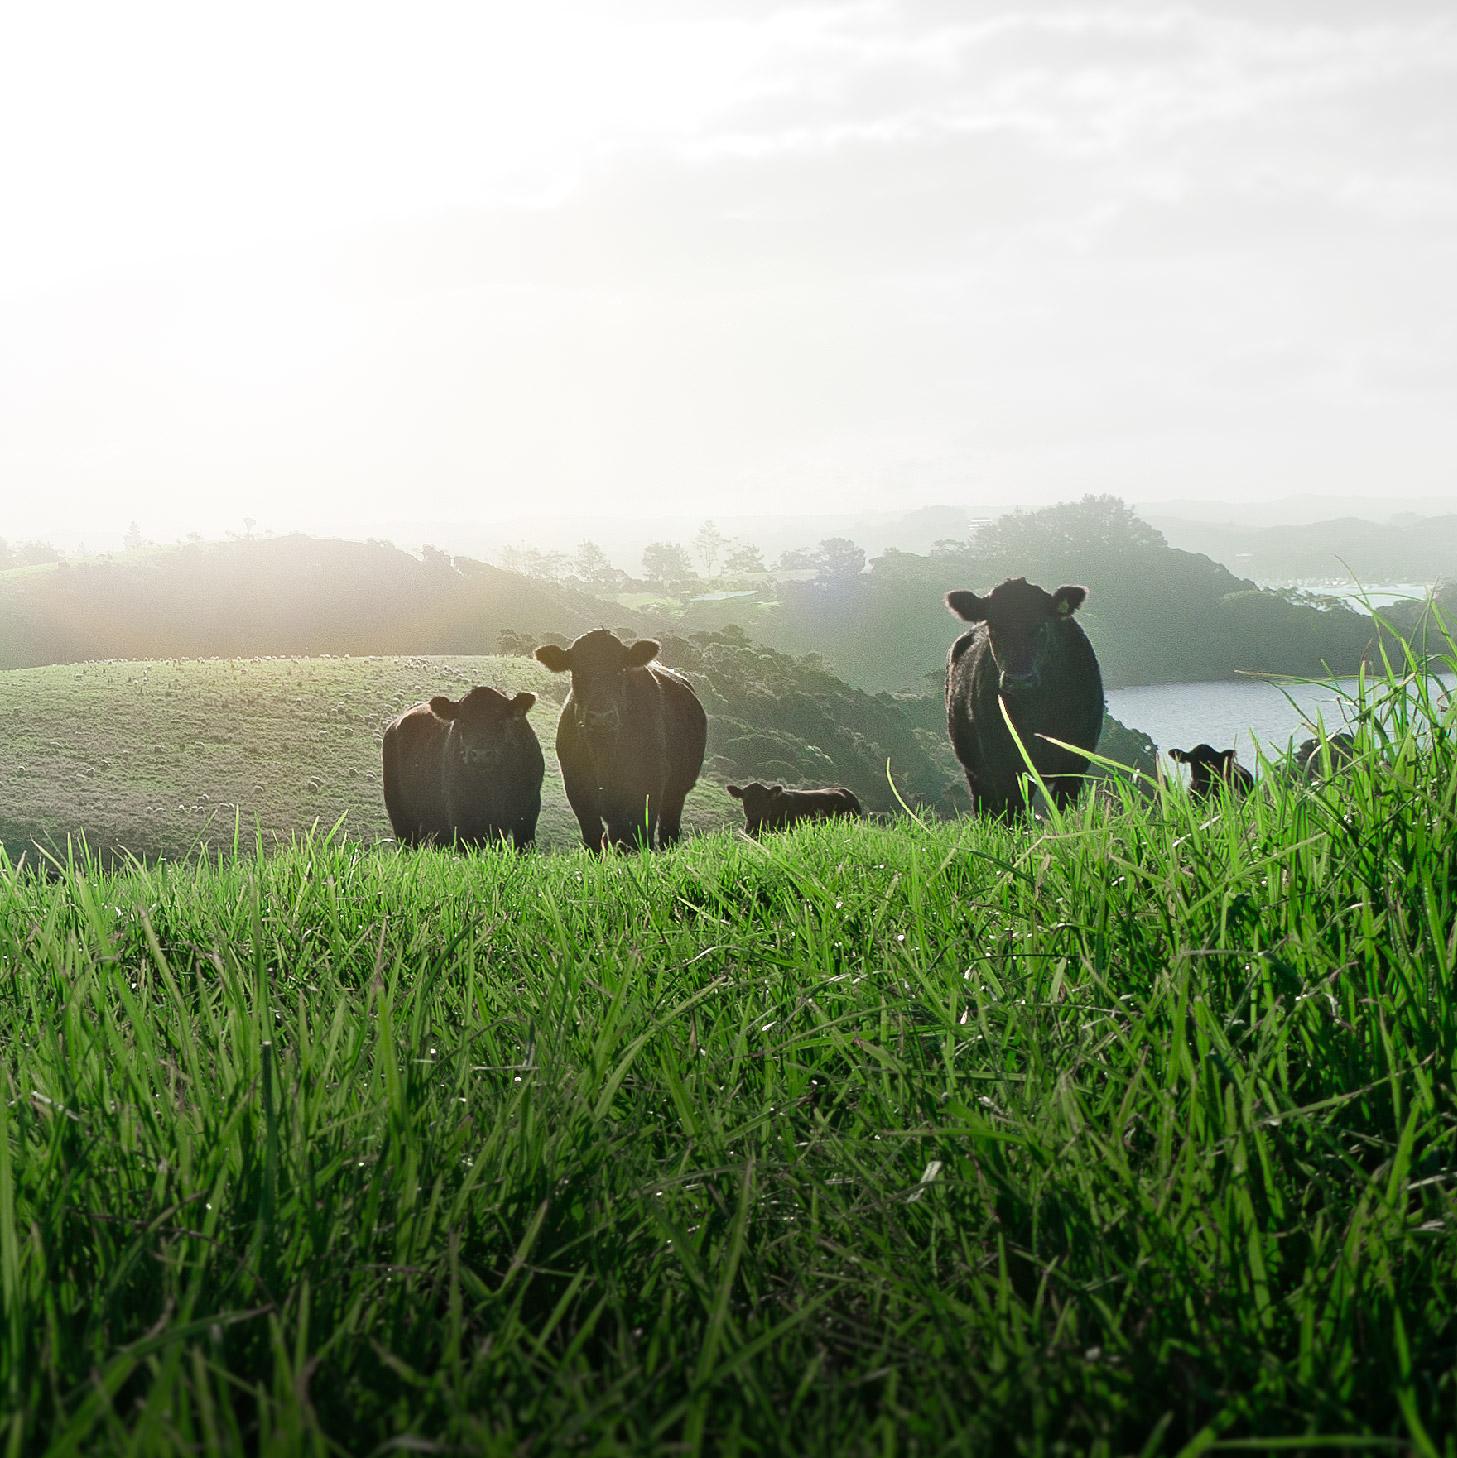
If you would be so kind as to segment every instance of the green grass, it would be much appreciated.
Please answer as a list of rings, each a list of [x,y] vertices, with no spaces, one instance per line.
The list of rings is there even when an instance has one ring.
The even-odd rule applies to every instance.
[[[763,841],[705,835],[659,856],[395,853],[320,833],[283,851],[109,871],[83,858],[0,882],[0,1449],[7,1453],[1049,1453],[1358,1452],[1457,1454],[1457,745],[1451,708],[1403,700],[1382,741],[1323,789],[1271,783],[1244,803],[1195,805],[1175,786],[1115,808],[1093,799],[1050,827],[820,825]]]
[[[566,681],[527,658],[407,656],[114,661],[0,672],[0,715],[6,748],[0,758],[0,842],[15,856],[33,841],[64,853],[67,837],[83,835],[97,849],[123,848],[139,855],[184,855],[200,846],[232,849],[237,829],[249,845],[260,831],[269,846],[317,823],[327,829],[341,819],[348,836],[370,841],[391,834],[381,789],[381,733],[399,711],[442,691],[458,697],[476,683],[539,694],[530,717],[548,760],[538,841],[546,849],[580,845],[579,829],[566,801],[552,744]],[[690,793],[684,827],[702,831],[741,821],[741,813],[710,775]]]

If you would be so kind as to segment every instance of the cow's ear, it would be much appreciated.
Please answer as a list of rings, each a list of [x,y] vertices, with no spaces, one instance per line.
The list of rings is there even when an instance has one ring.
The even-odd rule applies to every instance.
[[[635,642],[626,649],[624,660],[624,668],[636,668],[645,667],[657,657],[661,646],[657,641],[644,639]]]
[[[570,651],[557,645],[546,644],[536,647],[534,655],[537,660],[555,674],[570,670]]]
[[[771,796],[778,797],[782,796],[785,791],[785,787],[781,784],[777,783],[768,787],[768,792]]]
[[[726,790],[729,795],[736,799],[742,800],[744,796],[744,791],[741,787],[733,785],[726,785]]]
[[[987,603],[975,593],[967,590],[951,590],[945,596],[945,602],[951,612],[966,621],[977,622],[984,620],[986,616]]]
[[[1233,767],[1236,756],[1236,752],[1234,748],[1230,748],[1220,753],[1218,757],[1226,773]]]
[[[514,696],[510,703],[510,708],[513,715],[524,718],[537,701],[537,696],[530,692],[520,692]]]
[[[1189,756],[1187,752],[1178,748],[1171,748],[1168,752],[1170,758],[1176,762],[1183,764],[1189,762]]]
[[[448,696],[433,696],[430,702],[431,711],[439,719],[448,721],[454,719],[458,711],[459,705],[454,702]]]
[[[1084,586],[1065,585],[1059,587],[1053,595],[1055,611],[1059,617],[1069,617],[1081,607],[1087,596],[1087,590]]]

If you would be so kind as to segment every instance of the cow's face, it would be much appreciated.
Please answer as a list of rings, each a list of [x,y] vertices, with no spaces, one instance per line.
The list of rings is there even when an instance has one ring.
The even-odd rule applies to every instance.
[[[773,812],[783,794],[783,785],[767,785],[757,782],[742,786],[726,785],[727,793],[742,802],[748,824],[752,826],[760,823]]]
[[[498,769],[514,738],[506,732],[516,722],[523,719],[536,701],[535,694],[523,692],[510,699],[490,688],[475,687],[457,703],[444,695],[431,698],[430,707],[436,717],[451,724],[453,729],[447,752],[455,755],[463,766],[476,771],[488,772]]]
[[[1009,699],[1038,687],[1045,662],[1056,641],[1055,626],[1075,613],[1087,596],[1084,586],[1062,586],[1051,594],[1021,578],[1006,580],[984,597],[969,591],[950,591],[945,598],[950,611],[968,622],[986,622],[990,650],[998,672],[999,691]]]
[[[578,638],[568,649],[547,645],[536,648],[535,657],[552,672],[571,672],[572,710],[578,728],[593,742],[610,743],[620,732],[627,716],[628,671],[646,667],[656,656],[661,645],[651,640],[640,640],[628,646],[607,630],[596,630]]]
[[[1206,792],[1211,789],[1218,778],[1233,784],[1239,779],[1239,771],[1236,766],[1236,751],[1232,748],[1218,752],[1208,743],[1201,743],[1188,751],[1175,748],[1169,750],[1170,759],[1190,767],[1190,788],[1197,792]]]

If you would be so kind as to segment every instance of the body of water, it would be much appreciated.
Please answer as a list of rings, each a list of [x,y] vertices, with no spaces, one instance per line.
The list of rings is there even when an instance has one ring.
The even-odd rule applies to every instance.
[[[1293,738],[1297,743],[1311,734],[1308,724],[1320,717],[1331,731],[1344,727],[1346,702],[1331,684],[1291,684],[1279,686],[1258,679],[1154,685],[1110,690],[1107,694],[1108,709],[1117,720],[1152,737],[1162,754],[1172,747],[1188,748],[1203,741],[1219,749],[1234,746],[1242,763],[1255,767],[1254,743],[1257,738],[1267,753],[1279,752]],[[1451,674],[1432,676],[1450,693],[1456,681]],[[1354,695],[1357,680],[1345,678],[1334,683]]]
[[[1358,586],[1349,580],[1329,582],[1304,579],[1281,583],[1280,586],[1292,586],[1338,599],[1347,607],[1362,612],[1373,610],[1378,612],[1396,602],[1423,601],[1430,595],[1432,583],[1387,583],[1369,587]]]

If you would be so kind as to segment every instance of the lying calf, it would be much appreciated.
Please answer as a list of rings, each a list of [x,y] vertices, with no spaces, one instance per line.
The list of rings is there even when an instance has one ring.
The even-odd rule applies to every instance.
[[[802,820],[826,819],[838,816],[858,817],[864,813],[856,796],[848,789],[842,787],[799,790],[755,782],[744,786],[728,785],[727,792],[742,803],[746,819],[746,831],[754,835],[763,830],[783,829]]]

